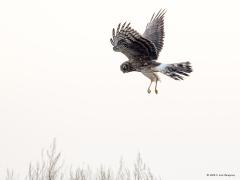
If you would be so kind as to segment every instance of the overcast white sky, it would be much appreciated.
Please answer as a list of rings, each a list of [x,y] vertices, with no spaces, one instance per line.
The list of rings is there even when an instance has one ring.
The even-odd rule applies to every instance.
[[[3,178],[6,167],[13,168],[20,173],[26,172],[28,162],[39,160],[41,149],[48,146],[55,136],[59,147],[62,152],[66,163],[75,165],[86,162],[94,166],[103,163],[111,166],[116,165],[122,155],[126,161],[132,162],[136,157],[137,153],[141,152],[144,159],[156,174],[160,175],[163,180],[174,180],[179,179],[190,180],[215,179],[211,177],[206,177],[206,173],[231,173],[236,175],[235,179],[240,179],[240,123],[239,106],[240,100],[239,67],[240,63],[239,46],[240,38],[239,9],[240,5],[239,1],[231,1],[203,0],[199,1],[185,0],[149,0],[145,1],[129,0],[114,1],[106,0],[99,1],[95,0],[81,1],[45,0],[39,1],[27,0],[17,1],[0,1],[0,174]],[[177,82],[162,75],[162,82],[159,86],[159,95],[147,94],[149,80],[140,73],[123,74],[120,70],[120,64],[127,59],[123,54],[112,52],[112,47],[109,41],[112,29],[120,22],[130,21],[135,29],[142,33],[153,12],[157,11],[161,8],[168,9],[165,19],[165,29],[166,35],[164,47],[158,61],[170,63],[188,60],[193,64],[194,72],[185,81]]]

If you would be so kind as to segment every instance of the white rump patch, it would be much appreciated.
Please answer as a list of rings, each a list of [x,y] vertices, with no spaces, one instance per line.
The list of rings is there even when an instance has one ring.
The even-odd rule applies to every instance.
[[[155,67],[154,66],[154,70],[160,72],[165,72],[165,70],[168,65],[169,64],[163,64],[163,63],[159,65]]]

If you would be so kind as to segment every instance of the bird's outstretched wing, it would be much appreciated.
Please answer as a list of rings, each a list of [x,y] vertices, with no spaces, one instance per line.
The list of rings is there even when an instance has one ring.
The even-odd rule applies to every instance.
[[[110,40],[111,44],[115,47],[112,48],[116,51],[122,52],[124,54],[131,60],[140,60],[138,59],[145,60],[152,60],[157,59],[157,50],[155,46],[151,40],[149,40],[140,35],[139,33],[130,27],[130,23],[126,25],[126,23],[122,24],[124,25],[119,24],[116,31],[115,31],[114,27],[112,33],[112,37]]]
[[[153,42],[156,47],[157,51],[157,57],[163,46],[164,32],[164,16],[166,12],[166,11],[164,8],[163,10],[161,9],[155,16],[155,13],[154,13],[149,23],[147,24],[145,32],[144,31],[143,37]]]

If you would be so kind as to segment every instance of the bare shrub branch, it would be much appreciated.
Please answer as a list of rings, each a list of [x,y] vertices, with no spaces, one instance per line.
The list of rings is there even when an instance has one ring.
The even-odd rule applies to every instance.
[[[56,146],[56,141],[54,140],[49,149],[45,151],[43,149],[42,153],[41,160],[34,165],[30,162],[28,169],[28,173],[24,180],[160,180],[160,178],[156,177],[146,165],[143,161],[141,157],[140,152],[137,156],[136,162],[135,162],[132,170],[126,167],[123,160],[120,160],[119,167],[116,173],[110,168],[106,168],[102,166],[94,172],[89,166],[85,167],[78,168],[74,170],[70,169],[69,174],[63,173],[63,162],[61,159],[61,153],[57,151]],[[6,176],[5,180],[17,180],[14,176],[14,171],[7,170]]]
[[[14,171],[12,170],[7,169],[7,171],[6,175],[5,180],[14,180],[15,179],[14,176]]]

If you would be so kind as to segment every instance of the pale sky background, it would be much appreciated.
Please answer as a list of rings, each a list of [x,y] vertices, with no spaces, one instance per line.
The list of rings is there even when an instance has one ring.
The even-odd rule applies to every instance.
[[[240,1],[201,0],[197,1],[189,0],[148,0],[144,1],[132,0],[111,1],[107,0],[70,1],[62,0],[44,0],[38,1],[28,0],[16,1],[0,1],[0,137],[0,175],[3,180],[6,168],[14,168],[17,173],[24,174],[30,161],[35,161],[39,159],[42,148],[47,148],[53,138],[57,138],[58,147],[62,152],[66,164],[81,165],[84,161],[95,167],[102,163],[108,166],[116,166],[121,156],[128,162],[134,161],[138,152],[142,154],[143,158],[156,174],[160,175],[163,180],[179,180],[226,179],[226,177],[207,177],[206,173],[229,173],[237,176],[229,179],[240,179],[240,95],[240,74],[239,70],[240,60],[239,48],[240,36]],[[165,25],[166,37],[164,47],[159,58],[160,62],[174,63],[187,60],[192,63],[194,71],[185,81],[178,82],[162,75],[162,82],[159,86],[159,95],[147,94],[149,80],[140,73],[122,74],[119,65],[127,59],[124,55],[112,51],[112,47],[110,43],[111,31],[120,22],[130,21],[133,28],[142,33],[153,12],[157,11],[161,8],[166,8]]]

